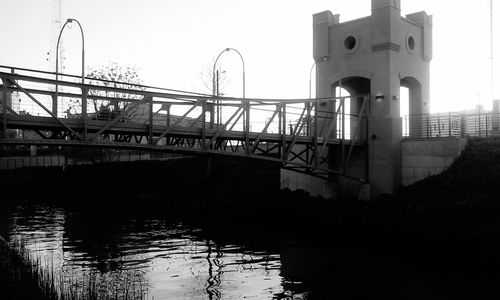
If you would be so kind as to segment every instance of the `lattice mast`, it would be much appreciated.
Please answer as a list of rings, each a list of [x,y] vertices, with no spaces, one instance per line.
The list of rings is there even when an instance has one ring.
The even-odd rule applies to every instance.
[[[62,26],[62,0],[52,0],[51,26],[50,39],[50,49],[48,53],[49,69],[50,72],[56,72],[56,52],[58,35],[60,30]],[[60,41],[59,48],[59,72],[63,71],[63,52],[62,41]]]

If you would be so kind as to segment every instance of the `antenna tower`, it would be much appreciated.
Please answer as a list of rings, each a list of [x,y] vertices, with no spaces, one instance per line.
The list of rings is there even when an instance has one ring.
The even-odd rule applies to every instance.
[[[62,26],[62,0],[52,0],[51,26],[50,39],[50,49],[48,53],[49,69],[50,72],[55,72],[56,64],[56,57],[57,41],[60,30]],[[64,51],[62,45],[62,40],[59,46],[59,72],[63,71],[63,59],[62,59]]]

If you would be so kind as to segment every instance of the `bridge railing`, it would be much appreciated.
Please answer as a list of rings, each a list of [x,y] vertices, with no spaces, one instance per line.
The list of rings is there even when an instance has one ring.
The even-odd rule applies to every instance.
[[[130,83],[116,82],[92,78],[81,78],[80,76],[5,66],[0,66],[0,73],[2,82],[0,94],[0,106],[5,106],[5,113],[11,114],[56,118],[75,138],[79,136],[76,131],[72,133],[71,126],[65,126],[65,119],[80,119],[86,132],[89,121],[94,120],[118,123],[127,122],[141,123],[151,126],[167,126],[204,127],[207,123],[210,128],[251,132],[339,139],[348,139],[355,133],[354,126],[364,115],[351,115],[345,112],[345,102],[350,102],[350,97],[344,97],[320,99],[245,99],[226,97],[213,97],[209,95]],[[362,135],[357,133],[358,141]]]
[[[402,130],[404,138],[428,138],[451,137],[486,137],[494,135],[500,135],[500,114],[495,112],[467,113],[451,112],[449,113],[421,114],[417,115],[403,116],[402,121]]]

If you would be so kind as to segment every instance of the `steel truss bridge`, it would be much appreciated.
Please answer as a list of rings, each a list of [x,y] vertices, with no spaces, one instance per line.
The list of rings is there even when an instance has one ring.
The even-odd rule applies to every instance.
[[[261,99],[218,97],[209,95],[121,82],[109,81],[0,65],[0,100],[0,145],[18,145],[97,147],[155,151],[251,158],[279,163],[283,168],[322,178],[331,178],[336,175],[344,176],[365,183],[367,176],[351,176],[348,171],[353,152],[366,152],[367,104],[369,96],[354,96],[363,100],[359,115],[347,115],[345,104],[351,97],[342,97],[319,99]]]

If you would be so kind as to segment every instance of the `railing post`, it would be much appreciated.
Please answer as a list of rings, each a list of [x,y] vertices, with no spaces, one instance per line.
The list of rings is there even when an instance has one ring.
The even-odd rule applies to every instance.
[[[482,135],[481,120],[481,114],[479,113],[477,114],[478,120],[477,124],[478,122],[479,137],[483,136]]]
[[[440,113],[438,113],[438,136],[441,137],[441,126],[440,117]]]
[[[7,88],[7,79],[3,78],[1,78],[3,84],[3,88],[2,93],[3,94],[2,101],[1,106],[2,104],[2,129],[0,132],[0,138],[2,139],[6,139],[7,137],[7,97],[8,93]]]
[[[487,138],[488,136],[488,115],[486,112],[485,117],[485,134]]]
[[[82,140],[85,141],[87,140],[88,123],[87,108],[87,102],[88,88],[82,87],[82,115],[83,131],[82,136]]]
[[[218,108],[217,104],[218,100],[212,100],[211,103],[207,104],[209,106],[208,109],[210,112],[210,128],[213,128],[216,123],[217,123],[217,127],[218,125],[219,120]],[[215,119],[215,115],[217,110],[217,121]]]
[[[286,153],[286,132],[287,128],[286,123],[286,103],[283,103],[282,107],[283,111],[282,122],[281,128],[282,130],[281,134],[282,140],[282,153],[281,157],[283,160]]]
[[[153,104],[153,97],[148,95],[149,96],[144,96],[148,98],[147,99],[149,111],[149,125],[148,129],[149,129],[148,135],[149,137],[148,142],[151,146],[154,143],[153,138],[153,127],[154,123]]]
[[[448,132],[450,138],[452,135],[452,127],[451,114],[449,111],[448,116]]]
[[[168,128],[171,124],[171,114],[170,112],[171,104],[167,104],[166,107],[166,125]]]
[[[52,97],[52,111],[53,115],[58,116],[58,97],[55,95],[50,96]]]
[[[460,115],[460,130],[461,134],[460,135],[461,137],[465,137],[466,135],[466,121],[465,116],[462,112]]]
[[[317,99],[314,103],[314,127],[313,144],[314,150],[313,154],[314,160],[313,162],[315,166],[318,166],[319,162],[318,157],[318,102]]]
[[[245,145],[246,143],[245,151],[246,149],[246,154],[250,154],[250,142],[249,138],[250,128],[250,102],[249,100],[245,100],[244,107],[245,110],[244,117],[245,124],[244,125],[245,131],[244,129],[245,135]]]
[[[430,137],[431,129],[430,125],[429,114],[425,115],[427,116],[427,127],[426,125],[427,129],[427,138],[429,138]]]
[[[306,121],[306,135],[309,136],[310,134],[311,115],[311,106],[310,102],[306,102]]]
[[[282,133],[282,108],[281,104],[279,104],[277,105],[278,115],[278,134],[281,135]],[[283,152],[283,147],[278,147],[278,151],[279,157],[281,157]]]
[[[170,127],[171,123],[171,114],[170,112],[171,104],[167,104],[166,107],[166,113],[167,111],[166,118],[166,126],[169,127]],[[167,136],[165,136],[166,145],[169,145],[170,143],[170,138]]]
[[[205,99],[201,99],[203,100],[198,100],[202,102],[202,109],[201,128],[201,137],[202,149],[205,150],[206,150],[206,118],[207,104],[207,100]]]

